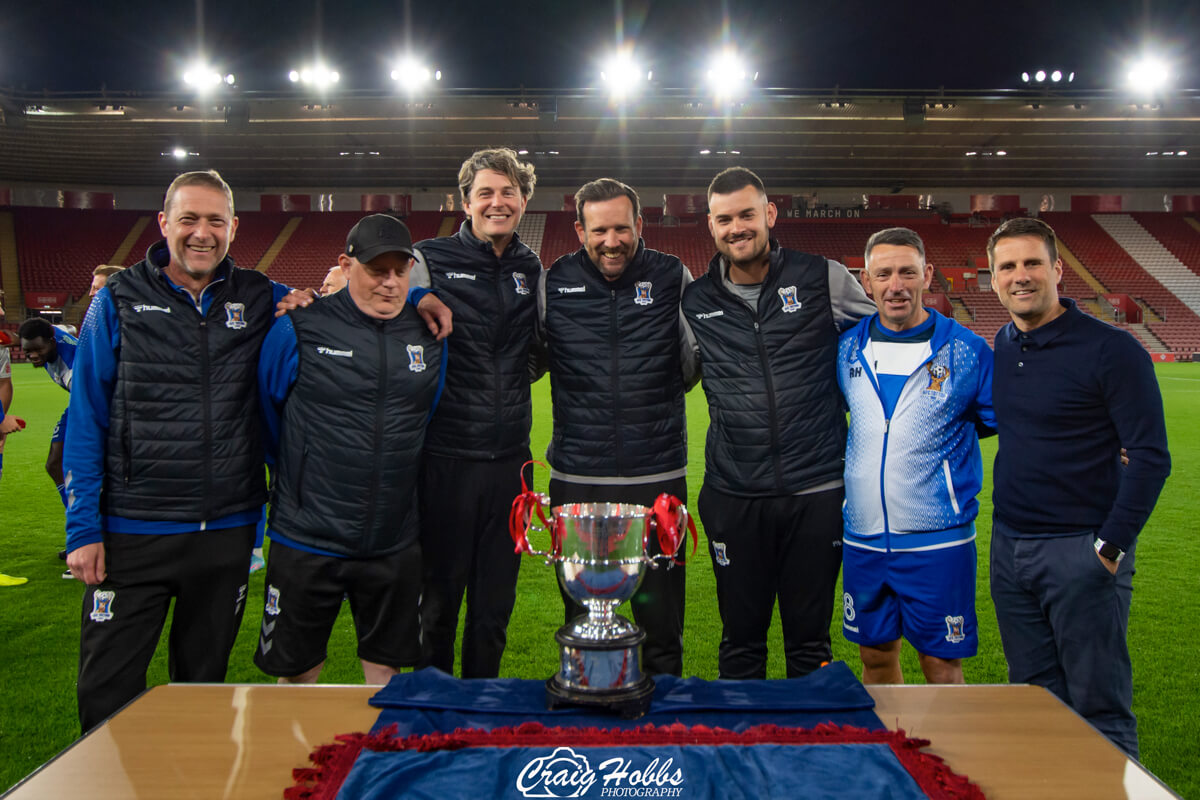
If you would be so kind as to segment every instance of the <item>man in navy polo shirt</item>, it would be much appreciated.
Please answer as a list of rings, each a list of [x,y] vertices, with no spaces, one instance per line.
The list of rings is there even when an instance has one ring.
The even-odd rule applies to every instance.
[[[1152,511],[1170,468],[1161,397],[1151,361],[1139,343],[1128,334],[1082,313],[1073,301],[1057,296],[1063,269],[1052,228],[1039,220],[1020,218],[1002,224],[987,242],[994,289],[1013,320],[996,334],[994,398],[1000,446],[994,468],[994,519],[991,549],[991,588],[1011,682],[1046,686],[1132,757],[1138,754],[1136,719],[1132,711],[1132,672],[1126,639],[1137,536]],[[1121,466],[1121,448],[1128,450],[1128,467]]]

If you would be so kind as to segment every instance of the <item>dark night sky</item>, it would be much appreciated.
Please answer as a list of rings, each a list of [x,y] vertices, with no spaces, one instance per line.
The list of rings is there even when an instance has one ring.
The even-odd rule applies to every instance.
[[[1120,57],[1138,48],[1148,35],[1177,63],[1177,86],[1199,87],[1200,3],[1180,0],[1065,2],[1016,0],[992,2],[823,1],[793,0],[760,4],[639,0],[585,4],[564,0],[539,3],[486,3],[473,0],[297,0],[213,0],[146,2],[139,0],[11,1],[0,15],[0,86],[26,90],[175,89],[183,62],[201,43],[247,91],[286,89],[286,71],[307,55],[322,51],[350,89],[385,89],[388,61],[412,42],[443,72],[445,87],[583,87],[597,84],[596,58],[617,41],[617,17],[624,19],[624,36],[652,55],[656,83],[672,88],[698,84],[704,58],[725,31],[761,71],[759,85],[812,88],[1001,88],[1018,86],[1020,71],[1043,66],[1077,70],[1080,89],[1113,86]]]

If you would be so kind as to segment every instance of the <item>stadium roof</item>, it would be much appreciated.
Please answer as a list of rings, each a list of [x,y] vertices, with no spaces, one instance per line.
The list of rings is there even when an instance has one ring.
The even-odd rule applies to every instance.
[[[0,93],[0,179],[60,186],[163,186],[182,169],[216,168],[238,187],[416,188],[452,185],[459,163],[474,148],[501,144],[528,151],[544,186],[573,186],[606,174],[641,186],[702,187],[723,165],[742,164],[760,173],[769,186],[877,186],[900,190],[937,186],[1048,187],[1200,187],[1200,92],[1178,92],[1166,101],[1135,103],[1117,93],[1028,91],[968,92],[943,90],[887,92],[764,90],[733,106],[720,106],[699,91],[661,90],[620,108],[597,90],[450,90],[413,101],[380,92],[352,92],[328,99],[289,94],[244,93],[234,98],[203,102],[180,94],[100,93],[67,95]]]
[[[459,162],[476,147],[504,144],[529,151],[543,185],[572,186],[604,174],[642,186],[699,187],[725,164],[746,163],[773,186],[989,187],[1194,187],[1200,184],[1200,160],[1197,51],[1187,38],[1200,28],[1200,4],[1184,0],[1096,3],[1015,0],[1002,4],[872,2],[732,4],[726,0],[615,0],[611,3],[436,3],[407,0],[277,3],[211,0],[72,4],[68,17],[59,3],[20,3],[0,18],[0,181],[58,186],[161,186],[181,169],[216,167],[238,187],[362,188],[450,186]],[[718,105],[703,84],[704,62],[725,45],[736,49],[759,79],[739,105]],[[599,76],[602,58],[620,44],[631,49],[654,80],[624,109],[610,104]],[[1160,95],[1140,97],[1117,85],[1125,59],[1146,52],[1163,56],[1175,83]],[[390,63],[407,53],[446,73],[429,93],[404,94],[387,76]],[[342,81],[328,94],[289,84],[286,71],[316,59],[342,71]],[[203,99],[180,78],[196,56],[237,80]],[[1033,89],[1020,74],[1063,69],[1063,83]]]

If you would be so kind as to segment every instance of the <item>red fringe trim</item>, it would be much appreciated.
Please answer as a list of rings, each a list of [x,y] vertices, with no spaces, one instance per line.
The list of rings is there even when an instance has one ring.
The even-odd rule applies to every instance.
[[[523,747],[556,746],[568,740],[572,746],[663,745],[710,745],[887,743],[907,771],[931,800],[985,800],[982,791],[967,778],[952,771],[940,757],[920,751],[930,744],[929,740],[908,738],[904,731],[873,731],[862,728],[824,723],[810,729],[793,728],[764,724],[738,732],[701,725],[691,727],[678,723],[666,726],[647,725],[632,729],[548,727],[536,722],[490,730],[466,729],[397,738],[395,724],[374,734],[355,733],[336,736],[336,743],[319,746],[309,757],[316,767],[292,770],[296,785],[284,791],[285,800],[333,800],[362,749],[380,752],[411,750],[422,752],[480,747]]]

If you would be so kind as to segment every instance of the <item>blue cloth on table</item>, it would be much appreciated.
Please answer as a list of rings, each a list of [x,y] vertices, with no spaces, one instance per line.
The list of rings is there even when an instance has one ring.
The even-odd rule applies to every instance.
[[[740,746],[638,747],[560,748],[482,748],[435,752],[362,752],[337,797],[367,800],[426,798],[430,800],[463,797],[521,800],[528,797],[661,797],[747,799],[774,797],[813,800],[854,797],[914,800],[927,797],[885,744],[831,744],[808,747],[770,745]]]
[[[613,714],[580,708],[545,709],[545,681],[509,679],[486,679],[463,681],[431,668],[394,676],[389,684],[372,697],[371,704],[382,709],[372,733],[396,723],[398,737],[467,728],[486,730],[536,721],[548,726],[574,727],[633,728],[649,724],[660,726],[676,723],[715,726],[737,731],[763,724],[810,728],[825,721],[875,730],[886,729],[874,712],[874,701],[847,666],[836,661],[804,677],[780,680],[715,681],[657,675],[649,713],[639,719],[623,720]]]

